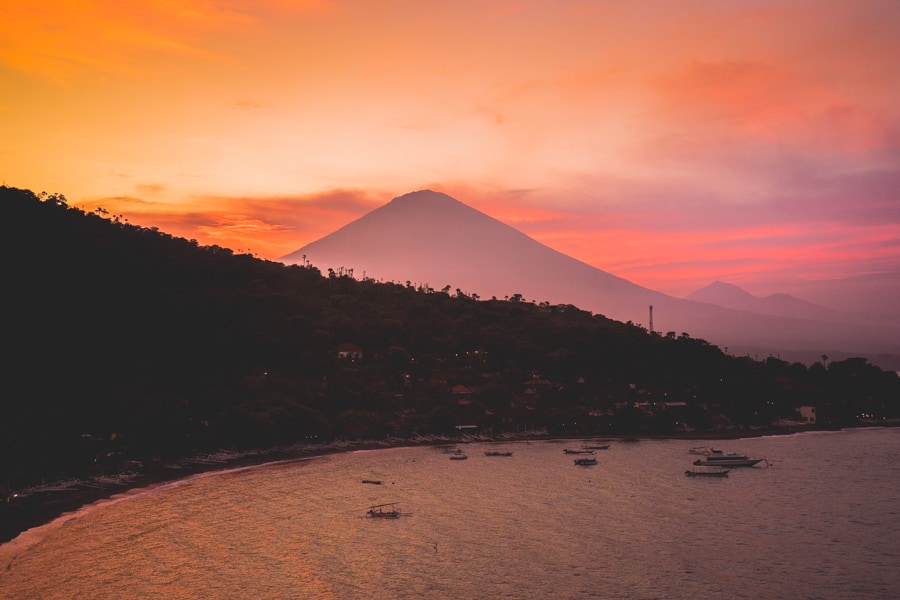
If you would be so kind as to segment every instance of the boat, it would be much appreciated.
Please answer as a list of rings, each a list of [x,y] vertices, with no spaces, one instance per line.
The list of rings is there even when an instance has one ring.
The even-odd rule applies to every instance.
[[[579,450],[575,449],[569,449],[567,448],[562,451],[566,454],[595,454],[594,450],[584,449]]]
[[[587,445],[583,446],[584,449],[589,450],[605,450],[609,449],[610,445],[611,444],[606,444],[604,445]]]
[[[449,456],[450,460],[467,460],[468,456],[464,453],[456,453]]]
[[[740,460],[749,458],[749,456],[744,454],[734,453],[727,453],[720,451],[707,454],[706,460],[715,461],[724,460],[722,461],[733,460]]]
[[[695,466],[690,469],[685,471],[685,474],[690,477],[702,476],[709,477],[728,477],[729,469],[715,465],[716,466]]]
[[[587,466],[596,465],[598,461],[596,458],[578,458],[574,460],[574,464],[578,466]]]
[[[399,518],[400,512],[395,503],[388,503],[386,504],[370,506],[366,513],[366,518],[375,518],[390,519]]]
[[[713,446],[699,446],[691,448],[688,452],[691,454],[702,455],[706,456],[713,455],[720,455],[724,454],[722,450],[711,447]]]
[[[367,484],[380,485],[384,482],[381,480],[362,479],[362,484]]]
[[[508,457],[512,456],[513,453],[510,451],[485,451],[485,456],[499,456]]]
[[[711,455],[701,459],[695,460],[693,465],[698,466],[742,467],[751,467],[759,463],[764,461],[768,464],[765,458],[753,458],[743,455]]]

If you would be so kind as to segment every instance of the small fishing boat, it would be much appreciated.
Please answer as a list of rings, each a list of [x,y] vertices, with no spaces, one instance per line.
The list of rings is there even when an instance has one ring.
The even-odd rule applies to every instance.
[[[596,458],[579,458],[574,460],[574,464],[578,466],[589,466],[596,465],[598,461]]]
[[[450,460],[454,460],[456,461],[463,460],[467,460],[468,456],[464,453],[455,453],[457,454],[452,454],[449,456]]]
[[[392,519],[399,518],[400,514],[399,508],[397,508],[396,503],[388,503],[385,504],[370,506],[366,513],[366,518],[371,518]]]
[[[508,457],[512,456],[513,453],[510,451],[485,451],[485,456],[497,456]]]
[[[693,465],[698,466],[740,467],[752,467],[758,463],[765,462],[768,464],[765,458],[753,458],[743,455],[725,455],[723,456],[708,456],[702,460],[698,459],[693,462]]]
[[[380,485],[384,482],[381,480],[362,479],[362,484],[367,484]]]
[[[602,445],[584,445],[583,448],[587,450],[605,450],[609,449],[610,445],[611,444],[606,444]]]
[[[694,447],[688,450],[689,454],[693,454],[706,456],[711,455],[720,455],[724,452],[711,446],[705,445],[707,446],[700,446]]]
[[[729,469],[717,466],[695,466],[692,468],[685,471],[685,474],[690,477],[728,477]]]
[[[595,454],[594,450],[586,449],[572,449],[566,448],[562,451],[566,454]]]

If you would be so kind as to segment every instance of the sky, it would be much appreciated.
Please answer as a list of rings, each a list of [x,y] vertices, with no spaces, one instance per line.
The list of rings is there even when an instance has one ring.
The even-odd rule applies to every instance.
[[[879,295],[885,306],[900,294],[900,3],[893,0],[648,0],[636,1],[539,0],[31,0],[9,3],[0,22],[0,177],[6,185],[65,195],[69,203],[91,211],[101,208],[132,223],[275,260],[408,192],[427,188],[445,193],[566,254],[644,286],[680,297],[719,279],[759,295],[785,291],[827,304],[828,296]]]

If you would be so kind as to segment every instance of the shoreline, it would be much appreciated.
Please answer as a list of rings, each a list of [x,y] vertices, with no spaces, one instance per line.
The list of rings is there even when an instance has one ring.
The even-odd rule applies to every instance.
[[[122,476],[72,480],[28,489],[17,495],[10,495],[6,502],[0,503],[0,545],[10,542],[27,530],[47,524],[63,515],[94,503],[127,493],[131,490],[179,481],[196,475],[245,467],[254,467],[276,462],[298,460],[347,452],[408,447],[464,444],[581,439],[618,441],[623,442],[658,439],[696,441],[731,440],[776,435],[789,435],[805,432],[838,430],[812,426],[784,426],[761,429],[682,433],[661,435],[551,435],[543,431],[493,435],[425,436],[376,440],[337,441],[325,444],[301,444],[264,450],[241,452],[222,451],[183,459],[168,465],[157,465],[139,472]]]

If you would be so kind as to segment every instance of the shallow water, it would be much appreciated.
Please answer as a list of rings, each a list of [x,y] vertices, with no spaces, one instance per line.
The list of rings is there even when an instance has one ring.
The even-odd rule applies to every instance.
[[[767,458],[771,466],[733,469],[727,478],[689,478],[683,474],[695,457],[686,452],[696,441],[612,442],[610,449],[597,451],[598,466],[577,468],[563,450],[579,441],[465,445],[469,460],[453,461],[439,448],[407,448],[349,453],[205,476],[141,492],[82,510],[0,546],[0,597],[29,598],[449,598],[895,598],[900,585],[900,429],[871,429],[718,442],[715,446]],[[404,514],[397,520],[365,519],[366,506],[396,501]],[[485,449],[512,450],[513,457],[486,457]],[[363,484],[363,479],[384,480],[384,486]]]

